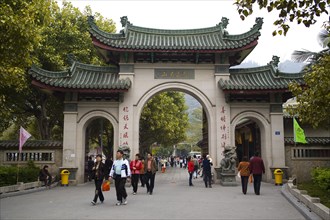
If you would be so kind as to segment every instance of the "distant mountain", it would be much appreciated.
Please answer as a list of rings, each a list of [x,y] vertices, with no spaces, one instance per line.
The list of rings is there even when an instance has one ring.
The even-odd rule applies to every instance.
[[[185,94],[185,104],[186,104],[188,108],[187,112],[189,115],[189,120],[193,119],[192,118],[192,113],[194,110],[194,109],[198,108],[202,108],[201,104],[193,97],[191,95]]]
[[[285,60],[285,61],[280,63],[279,65],[279,69],[281,72],[292,73],[297,73],[301,72],[301,71],[306,64],[307,63],[300,63],[294,62],[290,60]]]
[[[300,63],[294,62],[290,60],[286,60],[284,61],[279,63],[279,67],[278,67],[281,72],[290,73],[299,73],[303,68],[306,64],[307,63]],[[234,69],[239,68],[251,68],[261,66],[263,66],[254,61],[246,61],[248,62],[244,62],[238,66],[230,67]],[[264,65],[266,65],[265,63]]]
[[[200,108],[201,106],[201,104],[193,97],[191,95],[185,94],[185,102],[189,109],[193,109],[192,110],[196,108]]]

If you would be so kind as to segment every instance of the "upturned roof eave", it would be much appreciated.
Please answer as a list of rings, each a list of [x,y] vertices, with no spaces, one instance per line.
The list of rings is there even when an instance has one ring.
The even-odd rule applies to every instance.
[[[233,52],[237,52],[253,48],[254,47],[258,44],[258,38],[248,44],[238,48],[220,49],[144,49],[124,48],[119,48],[107,45],[103,43],[94,37],[92,37],[93,45],[102,49],[111,51],[122,52],[182,52],[203,53],[218,53]]]
[[[89,88],[71,88],[63,87],[51,86],[47,84],[43,83],[33,79],[32,82],[33,85],[41,89],[50,90],[48,91],[65,92],[72,92],[91,93],[118,93],[127,92],[129,88],[121,89],[113,89],[109,88],[105,89],[103,88],[99,89]]]
[[[285,92],[292,92],[287,88],[275,89],[271,88],[273,89],[226,89],[220,88],[222,89],[224,93],[229,94],[253,94],[268,93]]]

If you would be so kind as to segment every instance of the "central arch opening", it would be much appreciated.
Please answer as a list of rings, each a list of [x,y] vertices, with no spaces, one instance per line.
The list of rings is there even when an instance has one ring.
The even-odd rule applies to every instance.
[[[108,159],[112,160],[112,157],[114,149],[114,128],[111,122],[107,119],[100,116],[90,119],[86,125],[85,136],[85,163],[84,182],[91,181],[91,174],[90,160],[95,161],[95,156],[101,153],[104,160]]]
[[[151,152],[160,159],[175,158],[185,158],[190,155],[196,155],[199,157],[203,154],[209,154],[208,137],[208,120],[204,105],[201,101],[199,101],[197,96],[188,91],[173,88],[160,91],[154,94],[148,98],[143,106],[140,116],[139,123],[139,150],[140,154],[144,156],[147,152]]]
[[[251,158],[257,151],[261,154],[261,140],[260,129],[257,123],[253,120],[246,118],[244,118],[240,120],[236,126],[235,131],[235,145],[237,146],[236,150],[237,152],[238,162],[241,162],[243,157],[246,156],[247,158]]]

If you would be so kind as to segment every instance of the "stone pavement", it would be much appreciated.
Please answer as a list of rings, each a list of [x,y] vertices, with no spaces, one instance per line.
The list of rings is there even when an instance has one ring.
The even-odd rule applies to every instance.
[[[128,195],[128,205],[119,207],[115,206],[116,199],[114,186],[109,192],[104,192],[105,200],[103,204],[98,203],[96,206],[91,206],[90,202],[92,199],[94,191],[94,184],[88,183],[79,186],[57,187],[50,190],[1,199],[0,202],[1,210],[0,219],[87,219],[288,219],[305,219],[281,194],[281,188],[270,184],[262,183],[261,196],[256,196],[253,192],[253,187],[250,183],[247,196],[242,194],[240,186],[234,187],[223,187],[218,184],[214,185],[213,188],[205,188],[201,178],[194,180],[194,187],[189,187],[187,170],[176,168],[169,168],[165,174],[158,172],[156,175],[156,183],[153,195],[147,195],[145,188],[139,187],[138,195],[131,195],[132,188],[127,188]]]

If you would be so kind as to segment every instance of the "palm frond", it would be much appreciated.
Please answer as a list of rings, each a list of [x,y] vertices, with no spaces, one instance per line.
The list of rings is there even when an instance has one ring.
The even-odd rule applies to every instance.
[[[305,62],[305,61],[309,62],[313,62],[313,61],[317,55],[317,54],[318,53],[307,50],[295,50],[292,55],[292,60],[296,62]]]
[[[328,30],[324,29],[323,29],[319,32],[318,36],[318,40],[320,45],[324,48],[329,47],[330,39],[330,32]]]

